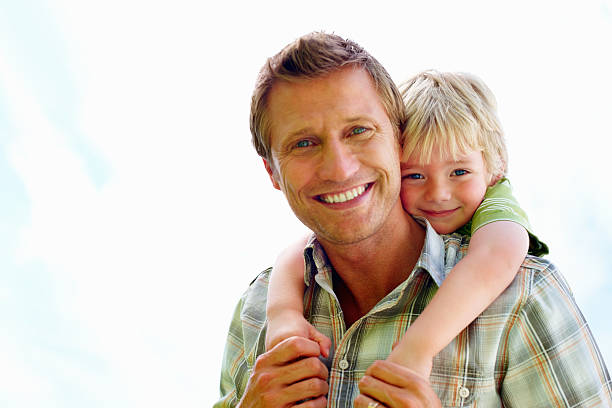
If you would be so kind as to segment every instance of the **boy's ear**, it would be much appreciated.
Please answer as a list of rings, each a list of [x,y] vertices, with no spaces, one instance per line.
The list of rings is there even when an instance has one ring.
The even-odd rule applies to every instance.
[[[496,175],[491,175],[491,180],[489,184],[489,187],[491,187],[495,185],[499,180],[503,178],[503,174],[500,174]]]
[[[262,158],[265,167],[274,188],[278,190],[281,190],[280,186],[276,178],[276,174],[275,170],[271,167],[269,161],[264,158]]]

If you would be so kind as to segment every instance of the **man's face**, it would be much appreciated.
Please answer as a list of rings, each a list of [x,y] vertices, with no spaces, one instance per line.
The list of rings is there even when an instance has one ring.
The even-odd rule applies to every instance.
[[[280,82],[274,85],[268,98],[268,115],[270,124],[272,163],[265,163],[275,187],[283,191],[296,216],[322,240],[337,244],[356,243],[373,235],[384,225],[392,208],[400,204],[398,199],[401,182],[399,163],[399,146],[391,123],[368,73],[361,68],[348,67],[324,76],[295,83]]]

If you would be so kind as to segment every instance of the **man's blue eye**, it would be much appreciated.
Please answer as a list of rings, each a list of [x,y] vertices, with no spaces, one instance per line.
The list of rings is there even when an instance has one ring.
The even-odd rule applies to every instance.
[[[458,169],[453,171],[454,175],[459,176],[466,174],[467,174],[467,171],[463,169]]]
[[[297,142],[295,146],[299,148],[308,147],[310,145],[310,141],[306,140],[301,140]]]
[[[423,179],[425,177],[421,174],[415,173],[411,174],[407,174],[404,178],[415,179],[415,180],[419,179]]]
[[[353,135],[356,135],[364,133],[367,129],[363,127],[357,127],[353,129],[352,132]]]

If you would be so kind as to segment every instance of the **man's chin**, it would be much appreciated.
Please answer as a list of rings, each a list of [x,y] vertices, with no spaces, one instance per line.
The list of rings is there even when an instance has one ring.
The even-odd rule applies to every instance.
[[[363,228],[355,228],[355,223],[349,223],[336,224],[332,229],[331,227],[314,229],[317,238],[320,242],[340,246],[347,246],[360,244],[376,235],[381,223],[369,222],[363,223]],[[373,227],[377,225],[379,227]]]

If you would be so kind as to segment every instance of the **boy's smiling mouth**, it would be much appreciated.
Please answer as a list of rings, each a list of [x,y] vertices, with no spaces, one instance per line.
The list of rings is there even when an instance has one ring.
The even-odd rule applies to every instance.
[[[460,208],[458,206],[457,208],[446,210],[434,211],[436,210],[427,210],[421,209],[424,215],[436,218],[439,217],[444,217],[452,214]]]

